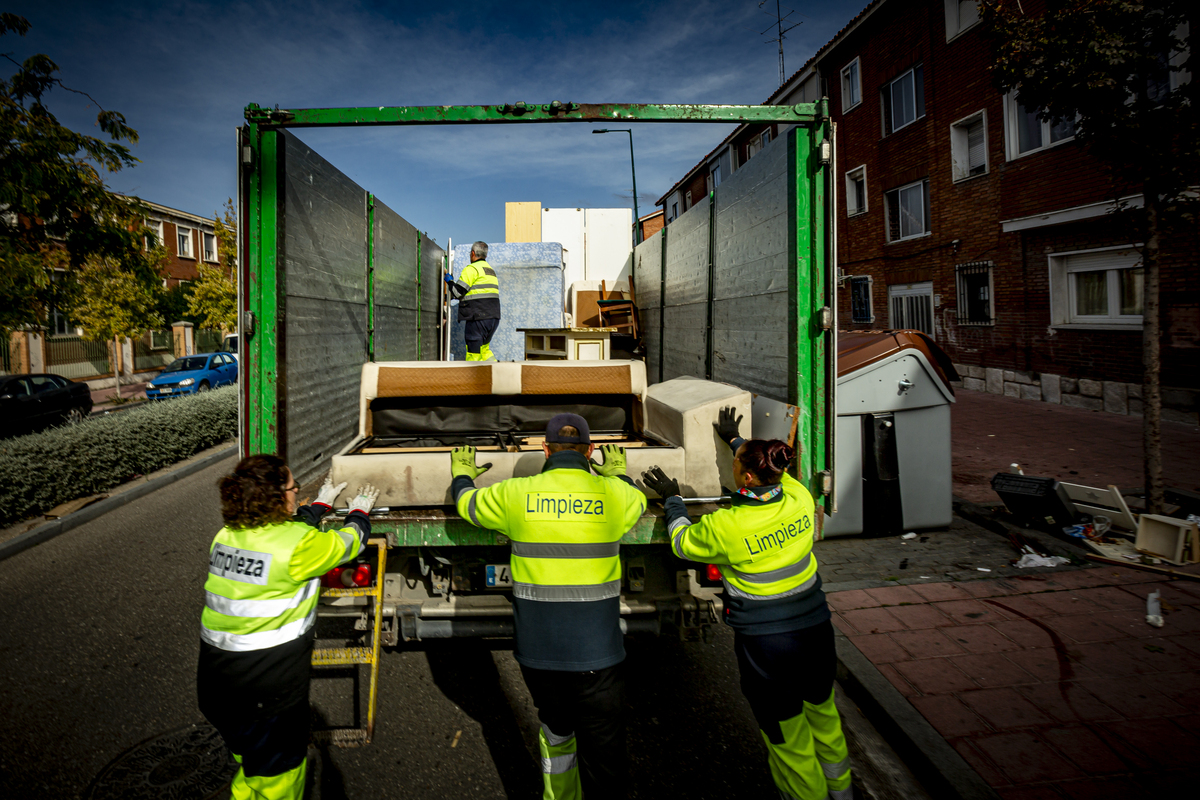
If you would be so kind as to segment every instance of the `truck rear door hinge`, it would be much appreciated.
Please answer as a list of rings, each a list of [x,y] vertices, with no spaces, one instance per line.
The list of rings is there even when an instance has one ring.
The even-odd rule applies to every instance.
[[[248,338],[254,335],[255,328],[255,323],[256,319],[254,313],[250,311],[244,311],[242,314],[241,325],[243,334]]]
[[[833,326],[833,312],[832,308],[828,306],[824,306],[818,310],[818,321],[819,327],[823,330],[832,330]]]

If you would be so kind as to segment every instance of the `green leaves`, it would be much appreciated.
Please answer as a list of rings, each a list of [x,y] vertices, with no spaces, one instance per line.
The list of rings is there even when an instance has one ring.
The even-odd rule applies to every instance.
[[[201,327],[226,331],[235,331],[237,318],[236,257],[236,213],[231,199],[227,199],[223,219],[218,215],[214,215],[214,232],[217,239],[218,265],[199,264],[200,278],[193,284],[188,303],[189,313],[200,320]]]
[[[193,396],[157,402],[148,407],[90,419],[79,423],[0,442],[0,521],[14,521],[42,512],[71,499],[105,491],[140,474],[149,474],[235,437],[237,425],[237,388],[232,386]]]

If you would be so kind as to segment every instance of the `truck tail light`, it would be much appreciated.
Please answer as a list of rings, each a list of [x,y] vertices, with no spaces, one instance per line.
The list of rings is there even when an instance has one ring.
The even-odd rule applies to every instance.
[[[706,576],[709,581],[720,582],[722,578],[718,565],[710,564],[706,568]]]
[[[370,585],[372,577],[372,568],[370,564],[359,564],[353,572],[353,585],[359,587],[366,587]],[[349,572],[349,568],[345,571]]]

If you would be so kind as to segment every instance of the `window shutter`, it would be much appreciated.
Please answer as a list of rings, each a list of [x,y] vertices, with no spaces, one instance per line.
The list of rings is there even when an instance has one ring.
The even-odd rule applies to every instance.
[[[968,155],[968,162],[970,174],[976,174],[977,170],[982,171],[986,165],[985,141],[983,120],[979,119],[969,125],[967,131]]]

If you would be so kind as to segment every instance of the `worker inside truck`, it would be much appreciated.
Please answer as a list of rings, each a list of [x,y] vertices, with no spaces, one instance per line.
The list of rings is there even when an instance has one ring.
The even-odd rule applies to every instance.
[[[495,334],[501,318],[498,279],[495,271],[487,262],[488,244],[477,240],[471,247],[470,263],[461,273],[457,280],[447,273],[445,280],[452,296],[459,299],[458,318],[465,323],[466,361],[496,361],[490,347],[490,342]]]
[[[663,497],[668,533],[674,553],[680,558],[719,566],[725,590],[725,620],[735,631],[734,646],[739,665],[742,691],[748,700],[766,744],[772,777],[782,796],[802,800],[849,800],[852,796],[851,775],[846,744],[834,698],[836,659],[834,634],[813,551],[815,505],[807,489],[786,472],[795,450],[780,440],[741,439],[735,409],[723,408],[714,427],[733,452],[733,472],[736,488],[730,508],[711,512],[692,524],[676,481],[655,466],[643,476],[646,485]]]
[[[594,450],[587,421],[577,414],[559,413],[548,421],[543,449],[548,459],[539,475],[505,480],[478,490],[472,481],[492,465],[475,466],[476,448],[468,446],[452,450],[453,494],[459,514],[471,523],[506,535],[512,543],[514,655],[539,714],[544,799],[588,797],[625,798],[628,762],[622,713],[624,688],[621,666],[626,656],[620,622],[620,541],[646,510],[646,497],[626,475],[625,449],[616,445],[603,446],[604,464],[589,460]]]

